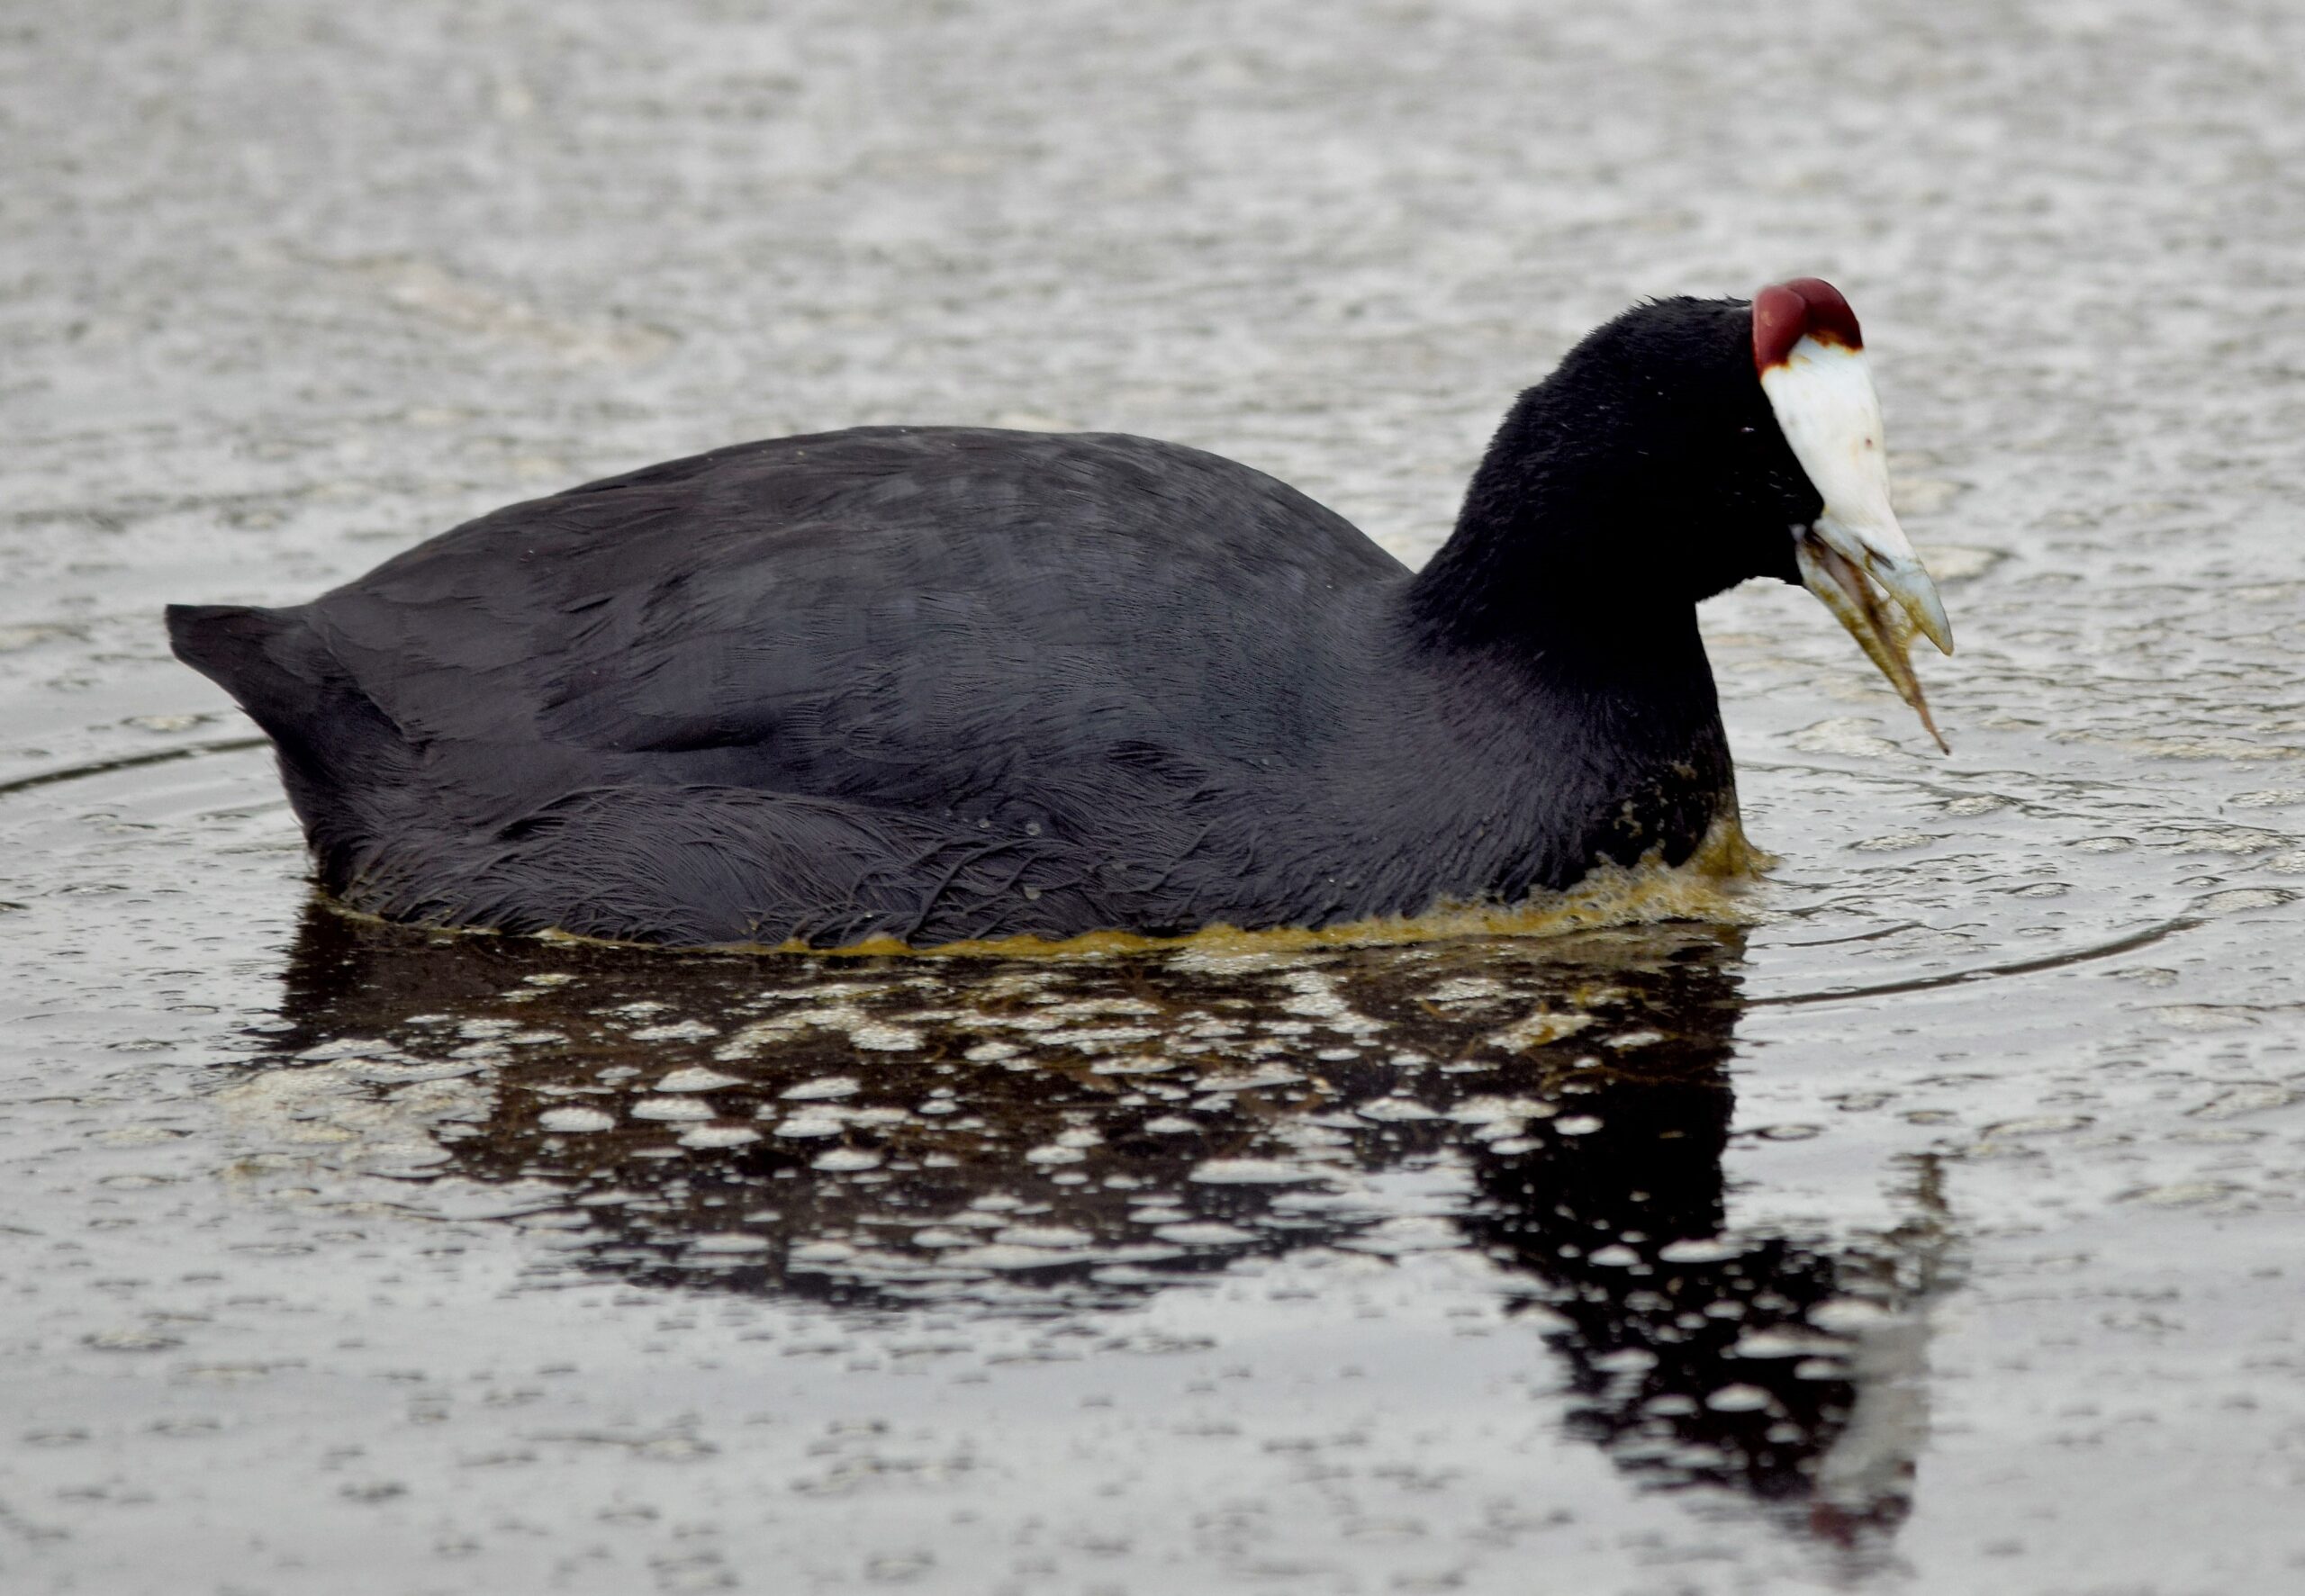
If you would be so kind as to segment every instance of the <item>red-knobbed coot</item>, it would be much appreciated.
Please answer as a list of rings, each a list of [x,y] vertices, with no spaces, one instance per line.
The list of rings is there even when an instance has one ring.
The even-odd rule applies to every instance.
[[[1341,924],[1460,905],[1515,905],[1611,861],[1682,863],[1735,807],[1733,776],[1694,606],[1748,577],[1804,582],[1927,718],[1904,650],[1913,627],[1949,651],[1944,611],[1890,509],[1879,413],[1853,313],[1830,285],[1803,278],[1740,300],[1646,302],[1595,331],[1514,405],[1486,453],[1447,545],[1415,574],[1343,519],[1275,479],[1212,454],[1133,437],[879,427],[736,446],[505,508],[440,536],[297,608],[171,607],[175,652],[224,687],[270,736],[327,888],[355,907],[408,921],[682,944],[907,942]]]

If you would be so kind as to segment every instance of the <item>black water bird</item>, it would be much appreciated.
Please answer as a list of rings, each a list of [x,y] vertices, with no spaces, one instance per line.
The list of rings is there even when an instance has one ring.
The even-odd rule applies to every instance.
[[[223,686],[270,736],[326,888],[358,909],[414,922],[682,944],[907,942],[1336,924],[1526,899],[1611,862],[1681,864],[1736,813],[1733,776],[1695,605],[1752,576],[1804,582],[1927,718],[1904,650],[1912,627],[1950,651],[1942,607],[1890,510],[1878,410],[1853,313],[1830,286],[1804,278],[1739,300],[1646,302],[1593,332],[1510,410],[1480,464],[1447,545],[1415,574],[1341,518],[1282,483],[1223,457],[1139,437],[878,427],[730,446],[508,507],[439,536],[307,604],[283,609],[171,606],[175,652]]]

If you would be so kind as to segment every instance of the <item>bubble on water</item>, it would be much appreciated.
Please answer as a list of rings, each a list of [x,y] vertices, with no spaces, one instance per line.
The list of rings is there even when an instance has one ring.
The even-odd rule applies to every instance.
[[[613,1129],[618,1123],[613,1115],[596,1109],[582,1107],[563,1107],[547,1110],[538,1116],[538,1123],[542,1130],[554,1133],[582,1134],[599,1132]]]
[[[628,1111],[634,1119],[662,1122],[679,1122],[709,1120],[714,1117],[714,1110],[709,1103],[700,1098],[684,1096],[646,1096],[635,1101]]]
[[[858,1249],[845,1242],[824,1240],[804,1242],[792,1248],[788,1256],[791,1262],[797,1264],[831,1265],[854,1258]]]
[[[1281,984],[1291,994],[1278,1005],[1282,1012],[1315,1018],[1331,1030],[1350,1035],[1371,1035],[1385,1030],[1383,1023],[1354,1010],[1341,993],[1333,975],[1320,969],[1300,969],[1285,973]]]
[[[877,1168],[883,1161],[881,1154],[863,1149],[842,1148],[829,1150],[812,1159],[811,1168],[823,1171],[836,1173],[857,1172]]]
[[[661,1093],[678,1094],[709,1092],[746,1084],[741,1078],[700,1067],[687,1067],[670,1072],[658,1081],[656,1089]]]
[[[700,1125],[684,1132],[679,1139],[679,1146],[694,1150],[705,1150],[744,1146],[762,1140],[759,1132],[747,1127],[730,1125]]]
[[[638,1041],[692,1041],[706,1040],[721,1034],[719,1028],[699,1020],[686,1019],[635,1030],[630,1034],[631,1040]]]
[[[1360,1117],[1380,1123],[1398,1123],[1433,1120],[1442,1117],[1438,1113],[1412,1099],[1388,1097],[1363,1103],[1354,1111]]]
[[[1808,1320],[1817,1330],[1844,1336],[1858,1335],[1880,1326],[1895,1316],[1891,1309],[1878,1302],[1858,1296],[1837,1296],[1819,1303],[1809,1311]]]
[[[1769,1407],[1773,1400],[1770,1392],[1752,1384],[1736,1383],[1716,1388],[1704,1398],[1705,1408],[1717,1412],[1741,1412],[1763,1411]]]
[[[807,1109],[781,1120],[773,1129],[773,1135],[784,1139],[818,1139],[843,1134],[849,1117],[837,1108],[824,1106]],[[764,1108],[761,1112],[764,1117],[773,1112]]]
[[[779,1094],[780,1100],[800,1102],[838,1099],[854,1096],[861,1089],[855,1077],[842,1075],[818,1078],[794,1085]]]
[[[1532,1097],[1477,1095],[1460,1102],[1448,1111],[1447,1117],[1461,1124],[1491,1127],[1516,1128],[1532,1118],[1549,1118],[1559,1113],[1556,1105]]]
[[[1595,1022],[1591,1014],[1540,1010],[1484,1039],[1487,1045],[1518,1053],[1546,1046],[1588,1028]]]
[[[1659,1250],[1659,1261],[1676,1264],[1711,1264],[1723,1262],[1740,1257],[1748,1249],[1744,1245],[1718,1239],[1684,1239],[1668,1243]]]
[[[713,1057],[726,1062],[749,1057],[772,1045],[784,1044],[813,1032],[838,1032],[858,1050],[879,1051],[910,1051],[924,1046],[922,1033],[917,1029],[882,1022],[853,1004],[827,1004],[804,1007],[744,1026],[728,1038],[715,1052]]]
[[[1063,1249],[1085,1247],[1094,1241],[1094,1236],[1087,1231],[1071,1227],[1048,1225],[1017,1225],[1004,1228],[995,1233],[991,1240],[997,1244],[1049,1249]]]
[[[304,1048],[294,1055],[300,1062],[332,1062],[358,1058],[394,1055],[400,1050],[390,1042],[379,1038],[347,1036]],[[466,1036],[488,1035],[518,1028],[512,1021],[475,1022],[457,1025],[457,1033]]]
[[[1849,851],[1859,852],[1882,852],[1907,851],[1927,846],[1939,840],[1937,834],[1916,831],[1885,834],[1848,843]]]
[[[1164,1225],[1155,1228],[1153,1234],[1162,1240],[1188,1246],[1212,1246],[1238,1244],[1254,1240],[1253,1233],[1233,1225],[1216,1222],[1203,1221]]]
[[[1194,1166],[1188,1178],[1195,1183],[1212,1185],[1278,1185],[1295,1184],[1321,1178],[1321,1172],[1275,1159],[1246,1158],[1225,1158],[1206,1160]],[[1193,1129],[1189,1122],[1181,1128]]]
[[[2029,1138],[2068,1133],[2087,1128],[2093,1122],[2087,1115],[2053,1114],[2029,1117],[1996,1123],[1984,1127],[1981,1135],[1987,1139]]]
[[[1819,721],[1792,735],[1791,744],[1801,752],[1872,760],[1908,757],[1907,751],[1876,733],[1883,722],[1875,717],[1841,717]]]
[[[2265,888],[2240,888],[2209,895],[2193,906],[2195,912],[2207,915],[2221,915],[2282,906],[2295,900],[2296,894],[2289,891]]]
[[[2198,1004],[2156,1005],[2150,1012],[2155,1017],[2172,1029],[2196,1032],[2209,1032],[2252,1027],[2260,1023],[2258,1016],[2247,1010],[2228,1005]]]
[[[1763,1361],[1846,1353],[1849,1344],[1837,1338],[1791,1326],[1780,1326],[1742,1332],[1731,1348],[1733,1357]]]
[[[988,1243],[946,1252],[938,1261],[949,1268],[1004,1272],[1040,1268],[1080,1261],[1080,1254],[1071,1249],[1055,1249],[1013,1244]]]
[[[1269,1066],[1245,1072],[1205,1073],[1195,1085],[1203,1095],[1230,1095],[1252,1092],[1266,1087],[1295,1085],[1307,1079],[1302,1072],[1278,1066]]]

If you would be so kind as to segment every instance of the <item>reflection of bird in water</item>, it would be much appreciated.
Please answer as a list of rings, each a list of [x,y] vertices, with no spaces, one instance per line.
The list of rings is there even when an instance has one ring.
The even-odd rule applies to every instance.
[[[1855,1242],[1726,1233],[1722,1162],[1733,1105],[1728,1069],[1739,1014],[1740,933],[1698,925],[1257,958],[1006,961],[669,960],[583,945],[433,936],[312,908],[288,967],[283,1049],[399,1061],[475,1059],[493,1076],[484,1118],[442,1130],[451,1173],[486,1182],[545,1183],[581,1266],[669,1287],[1034,1313],[1125,1305],[1247,1256],[1317,1248],[1392,1250],[1403,1231],[1371,1177],[1418,1170],[1450,1193],[1456,1235],[1490,1261],[1568,1365],[1574,1429],[1655,1483],[1726,1485],[1811,1510],[1820,1528],[1848,1536],[1902,1519],[1920,1441],[1921,1322],[1910,1307],[1931,1287],[1947,1240],[1930,1179],[1906,1232]]]
[[[1665,299],[1636,306],[1588,336],[1504,419],[1444,547],[1416,573],[1327,509],[1232,460],[1143,438],[942,428],[872,428],[737,446],[592,483],[473,520],[303,606],[171,608],[176,652],[228,690],[270,736],[326,887],[393,919],[678,943],[907,942],[1333,925],[1468,905],[1512,906],[1614,864],[1736,852],[1734,779],[1695,606],[1749,577],[1805,583],[1927,719],[1904,648],[1911,624],[1950,651],[1943,608],[1891,509],[1880,414],[1849,306],[1830,286],[1805,278],[1740,300]]]

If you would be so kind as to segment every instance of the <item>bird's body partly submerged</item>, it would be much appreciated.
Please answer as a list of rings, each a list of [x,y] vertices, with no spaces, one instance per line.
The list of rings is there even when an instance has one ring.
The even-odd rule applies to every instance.
[[[1816,500],[1754,389],[1734,425],[1707,446],[1807,516],[1732,493],[1712,541],[1676,573],[1626,545],[1643,516],[1719,497],[1719,483],[1657,479],[1642,434],[1719,402],[1704,383],[1646,393],[1589,342],[1508,417],[1443,555],[1415,574],[1331,511],[1252,468],[1200,451],[1115,435],[871,428],[726,448],[499,509],[309,603],[284,609],[176,607],[168,618],[176,651],[227,687],[276,744],[323,885],[352,906],[396,919],[670,943],[920,946],[1128,930],[1154,936],[1225,924],[1248,930],[1413,917],[1446,906],[1511,906],[1584,879],[1597,864],[1683,861],[1734,815],[1733,780],[1694,603],[1747,574],[1789,574],[1787,527],[1814,519]],[[1672,302],[1689,346],[1722,338],[1737,302]],[[1737,523],[1756,509],[1785,549],[1758,557]]]

